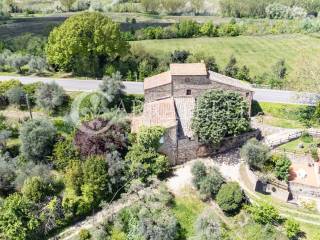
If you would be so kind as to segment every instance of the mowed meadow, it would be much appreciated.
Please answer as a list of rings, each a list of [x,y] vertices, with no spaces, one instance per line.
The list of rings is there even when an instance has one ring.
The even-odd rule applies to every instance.
[[[288,67],[289,77],[287,78],[293,77],[295,67],[298,66],[302,57],[312,58],[320,55],[320,38],[315,35],[295,34],[286,34],[282,35],[250,36],[229,37],[209,38],[174,39],[156,40],[148,40],[132,42],[133,47],[139,45],[143,46],[146,50],[156,56],[163,56],[168,55],[175,50],[186,50],[192,53],[202,52],[207,55],[214,56],[221,69],[226,65],[231,55],[235,55],[240,65],[247,65],[250,69],[252,76],[261,74],[270,71],[270,68],[280,59],[285,59]]]

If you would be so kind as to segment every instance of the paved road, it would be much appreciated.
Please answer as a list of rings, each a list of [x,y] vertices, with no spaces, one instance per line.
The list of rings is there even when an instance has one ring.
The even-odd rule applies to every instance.
[[[319,95],[308,93],[299,93],[291,91],[274,90],[266,89],[255,89],[254,99],[258,101],[271,102],[283,103],[302,104],[310,104],[312,105],[316,103],[319,98],[320,100],[320,93]],[[67,91],[90,91],[97,90],[101,80],[90,80],[68,79],[47,78],[37,77],[20,77],[4,76],[0,76],[0,80],[19,79],[23,83],[30,83],[39,81],[46,82],[56,81],[60,85]],[[125,91],[130,94],[143,94],[143,82],[124,82],[125,87]]]

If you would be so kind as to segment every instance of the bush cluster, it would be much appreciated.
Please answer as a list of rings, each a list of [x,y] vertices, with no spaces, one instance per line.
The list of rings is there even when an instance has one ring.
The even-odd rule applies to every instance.
[[[204,199],[214,198],[218,192],[220,188],[224,182],[224,179],[218,169],[214,167],[206,168],[206,166],[201,162],[196,162],[192,167],[191,171],[193,176],[193,185],[198,189],[201,196]]]

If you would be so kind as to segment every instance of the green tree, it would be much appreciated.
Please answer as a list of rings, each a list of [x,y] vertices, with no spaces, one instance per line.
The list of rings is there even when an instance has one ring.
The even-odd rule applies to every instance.
[[[232,55],[230,58],[230,59],[227,65],[224,70],[224,74],[227,76],[234,78],[237,78],[239,70],[238,65],[237,67],[237,62],[236,58]]]
[[[157,149],[161,146],[160,139],[164,136],[165,130],[163,127],[159,126],[155,126],[151,127],[142,127],[139,131],[137,135],[137,143],[144,147],[146,149],[152,149],[159,150]]]
[[[289,174],[289,170],[292,163],[291,162],[289,158],[284,154],[279,154],[281,155],[274,155],[272,156],[272,160],[275,166],[275,169],[274,169],[276,177],[281,180],[288,181]]]
[[[69,136],[65,139],[61,139],[55,143],[54,147],[53,148],[52,160],[54,164],[54,166],[58,169],[65,169],[71,161],[80,159],[80,155],[79,154],[73,143],[73,138]]]
[[[60,3],[63,4],[61,5],[65,7],[67,11],[71,11],[70,10],[72,6],[76,1],[77,0],[60,0]]]
[[[242,159],[246,161],[249,166],[254,169],[262,169],[267,161],[270,159],[270,150],[267,146],[262,143],[261,143],[256,139],[251,139],[247,141],[247,142],[241,149],[240,154]]]
[[[36,93],[36,101],[38,106],[45,110],[49,113],[52,113],[65,103],[66,95],[66,94],[63,88],[53,81],[52,83],[46,83],[40,86]]]
[[[287,237],[290,239],[295,239],[298,235],[301,232],[299,223],[297,222],[293,219],[287,219],[284,224],[284,229],[285,227]]]
[[[229,214],[232,214],[239,210],[243,202],[244,198],[243,192],[238,183],[234,182],[228,182],[230,183],[223,184],[218,193],[216,197],[216,200],[221,209],[225,212]]]
[[[83,184],[83,172],[82,165],[80,161],[71,161],[65,169],[64,180],[65,185],[68,190],[74,192],[77,196],[81,195],[81,187]]]
[[[20,130],[20,135],[19,137],[21,141],[21,153],[26,159],[31,160],[38,162],[46,160],[47,157],[51,155],[56,138],[56,130],[51,122],[47,119],[34,119],[28,121],[23,124]]]
[[[144,181],[146,181],[148,177],[152,175],[159,176],[168,172],[169,168],[169,162],[167,157],[158,153],[153,149],[146,149],[139,144],[134,144],[129,150],[125,158],[128,165],[128,170],[129,176],[136,178],[140,178]]]
[[[176,14],[180,12],[184,7],[186,4],[186,0],[162,0],[162,5],[165,11],[170,14]]]
[[[248,67],[245,64],[239,71],[237,75],[237,77],[240,81],[241,80],[249,82],[251,81],[250,75],[250,71]]]
[[[258,205],[250,205],[246,207],[247,210],[251,215],[254,221],[260,224],[265,224],[263,225],[270,224],[278,224],[281,218],[278,211],[271,205],[267,203],[263,202]]]
[[[128,43],[123,40],[120,32],[119,25],[115,23],[110,19],[104,16],[103,14],[94,12],[90,13],[84,13],[72,16],[66,20],[63,24],[53,30],[49,36],[46,51],[48,63],[53,65],[59,69],[67,71],[73,71],[74,73],[89,76],[101,76],[107,64],[115,60],[115,59],[128,53],[129,47]]]
[[[92,156],[87,159],[84,163],[82,168],[83,174],[83,184],[81,188],[83,194],[83,198],[91,202],[95,208],[99,204],[101,200],[106,198],[109,194],[107,187],[108,179],[108,173],[107,164],[106,160],[102,157],[98,156]]]
[[[219,145],[222,139],[228,136],[235,136],[247,131],[250,129],[248,104],[239,93],[216,90],[211,90],[206,92],[197,99],[197,101],[192,120],[192,129],[202,142],[209,143],[216,145]]]
[[[158,13],[161,9],[160,10],[161,2],[160,0],[141,0],[141,4],[143,8],[144,8],[146,12],[153,13]]]
[[[3,204],[0,208],[0,234],[4,239],[17,240],[30,240],[35,239],[34,237],[37,231],[36,231],[40,224],[39,220],[37,219],[35,214],[33,211],[35,207],[33,203],[17,193],[14,193],[4,200]]]

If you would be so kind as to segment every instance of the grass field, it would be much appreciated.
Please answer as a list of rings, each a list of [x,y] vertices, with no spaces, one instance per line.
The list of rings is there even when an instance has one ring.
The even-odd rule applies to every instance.
[[[202,52],[207,55],[215,56],[218,63],[221,67],[224,67],[232,54],[237,58],[240,64],[245,64],[251,69],[251,75],[261,74],[266,71],[270,71],[270,68],[280,59],[285,59],[287,63],[289,72],[289,79],[299,59],[303,56],[311,56],[318,53],[320,54],[320,39],[313,36],[298,34],[293,34],[289,35],[285,34],[283,35],[251,36],[208,38],[184,39],[150,40],[132,42],[132,45],[141,45],[149,52],[157,56],[162,55],[162,56],[167,55],[175,50],[187,50],[193,53],[196,52]]]

